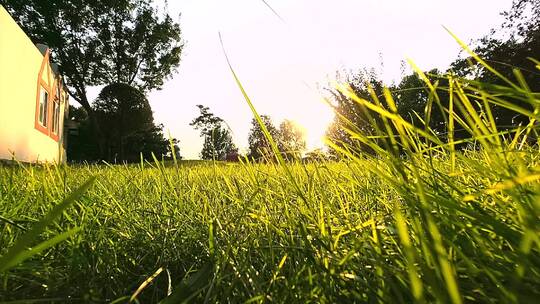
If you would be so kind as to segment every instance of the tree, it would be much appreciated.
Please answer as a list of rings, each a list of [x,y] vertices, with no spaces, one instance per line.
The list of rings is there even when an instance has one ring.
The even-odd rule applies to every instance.
[[[152,8],[153,1],[129,0],[104,1],[99,0],[0,0],[0,4],[4,6],[34,43],[45,43],[51,50],[52,60],[57,63],[69,89],[69,93],[87,112],[96,137],[96,142],[102,151],[100,136],[101,131],[87,95],[87,87],[115,83],[125,83],[143,90],[159,89],[163,83],[174,71],[179,64],[183,44],[179,24],[174,22],[166,13],[160,14]]]
[[[70,122],[63,125],[66,127],[71,126],[71,128],[67,130],[67,145],[66,149],[67,159],[70,162],[90,162],[99,160],[99,153],[95,139],[94,133],[89,121],[88,115],[85,109],[81,107],[76,107],[70,104],[69,111],[69,116],[68,118]]]
[[[295,160],[301,159],[302,153],[306,148],[306,143],[304,133],[299,126],[292,121],[286,119],[280,124],[277,139],[278,148],[286,160]]]
[[[201,131],[201,136],[205,136],[212,133],[210,132],[217,127],[220,127],[224,120],[220,118],[211,113],[209,107],[201,105],[197,105],[200,113],[189,125],[192,126],[197,130]]]
[[[210,131],[210,132],[205,138],[203,146],[201,153],[201,158],[207,160],[229,160],[233,155],[237,155],[238,151],[232,140],[229,130],[222,127],[217,127]]]
[[[152,1],[140,0],[131,0],[126,9],[122,10],[109,11],[101,18],[95,21],[95,27],[100,30],[96,35],[100,42],[96,51],[101,54],[112,54],[112,56],[104,56],[93,71],[94,79],[102,83],[124,83],[135,87],[144,92],[154,89],[159,89],[175,70],[179,63],[183,46],[179,24],[175,23],[168,14],[160,15],[151,5]]]
[[[519,82],[515,74],[515,69],[518,69],[532,92],[540,92],[540,72],[531,58],[538,59],[540,52],[540,0],[514,0],[511,9],[503,13],[506,21],[498,28],[492,29],[491,33],[477,41],[477,45],[473,51],[505,77],[517,83]],[[452,65],[452,71],[459,75],[473,78],[485,84],[489,83],[493,89],[497,89],[492,85],[509,86],[506,81],[495,75],[469,57],[457,59]],[[529,118],[512,110],[498,106],[493,106],[492,113],[499,129],[511,128],[520,124],[528,124]],[[507,96],[506,98],[516,104],[532,112],[533,106],[525,98],[518,96]]]
[[[429,129],[437,133],[440,138],[444,138],[447,131],[447,123],[446,118],[448,114],[444,111],[449,107],[448,78],[436,68],[424,73],[430,82],[435,86],[438,99],[432,94],[424,81],[416,74],[407,75],[403,77],[398,85],[389,88],[393,94],[398,109],[398,113],[406,120],[418,127],[424,129],[427,122]],[[458,130],[456,135],[465,136],[465,133]],[[426,108],[431,99],[431,109]]]
[[[106,154],[105,155],[106,159],[110,161],[119,161],[134,162],[140,160],[140,154],[146,159],[152,159],[152,152],[158,157],[167,156],[171,156],[171,152],[170,142],[163,136],[163,126],[154,124],[153,114],[146,96],[138,89],[126,84],[112,84],[105,87],[100,93],[93,106],[95,112],[99,123],[103,128],[102,134]],[[177,143],[174,139],[173,146]]]
[[[71,104],[70,103],[68,112],[69,114],[68,118],[69,120],[80,121],[84,121],[88,119],[88,115],[85,109],[81,107],[77,107]]]
[[[143,129],[133,133],[126,137],[125,142],[124,140],[125,145],[123,149],[124,157],[123,159],[116,159],[117,161],[132,162],[140,161],[141,157],[146,160],[153,160],[152,154],[159,159],[171,160],[175,157],[177,160],[181,159],[180,150],[178,144],[178,140],[174,138],[168,139],[163,132],[164,125],[160,124],[158,125],[154,125],[147,129]]]
[[[325,152],[322,148],[318,148],[311,151],[307,152],[303,159],[303,162],[309,163],[318,162],[325,162],[331,160],[333,160],[333,157]]]
[[[351,132],[360,133],[367,135],[373,135],[375,131],[374,126],[381,124],[377,115],[370,115],[369,110],[357,102],[352,99],[346,94],[340,90],[333,88],[329,88],[330,96],[329,100],[335,112],[335,118],[326,131],[326,135],[329,140],[338,147],[346,149],[353,153],[358,153],[361,151],[368,152],[371,150],[359,141],[351,136]],[[383,85],[374,72],[362,71],[354,75],[347,75],[344,82],[357,97],[367,100],[372,100],[370,88],[374,91],[377,97],[382,97]],[[330,147],[329,152],[334,156],[341,154],[335,149]]]
[[[193,120],[190,124],[192,126],[197,130],[199,130],[204,139],[203,147],[200,154],[202,159],[209,160],[229,160],[233,158],[233,155],[238,155],[238,150],[234,144],[229,129],[224,124],[224,120],[211,113],[209,108],[202,105],[197,105],[201,114]]]
[[[505,95],[506,100],[511,100],[516,105],[533,112],[533,106],[527,96],[515,94],[508,96],[508,91],[504,87],[509,85],[506,80],[494,74],[471,58],[467,57],[456,60],[449,71],[443,72],[434,69],[425,73],[430,82],[436,86],[438,101],[431,93],[422,79],[416,74],[404,76],[398,84],[390,87],[399,114],[419,128],[425,128],[435,132],[442,141],[448,136],[446,119],[449,102],[449,89],[448,72],[467,79],[468,83],[481,88],[484,86],[498,96]],[[487,36],[481,39],[474,51],[507,79],[513,79],[517,84],[516,67],[520,70],[526,83],[532,92],[540,92],[540,73],[534,60],[529,59],[540,54],[540,0],[514,0],[511,10],[504,13],[506,20],[500,29],[494,30]],[[376,140],[381,147],[390,147],[385,137],[388,132],[380,115],[369,111],[364,107],[339,90],[329,89],[331,102],[336,114],[334,121],[327,130],[327,136],[338,148],[343,148],[353,153],[370,152],[369,148],[362,144],[351,134],[375,135],[380,136]],[[363,71],[352,76],[348,75],[344,81],[358,97],[386,107],[383,95],[383,84],[373,72]],[[520,124],[529,123],[529,117],[504,107],[491,104],[491,111],[499,129],[512,128]],[[470,137],[469,131],[464,127],[457,126],[453,133],[454,140]],[[479,111],[482,103],[472,103]],[[337,156],[336,150],[331,148],[330,152]],[[390,126],[392,132],[396,134],[394,127]],[[431,102],[431,108],[426,106]],[[459,145],[465,147],[466,143]]]
[[[248,142],[249,146],[248,157],[249,158],[256,161],[271,160],[272,150],[270,144],[257,120],[258,119],[253,118],[251,124],[251,128],[249,132]],[[266,115],[261,115],[260,117],[262,121],[269,133],[272,138],[275,139],[278,137],[278,129],[274,126],[270,117]]]

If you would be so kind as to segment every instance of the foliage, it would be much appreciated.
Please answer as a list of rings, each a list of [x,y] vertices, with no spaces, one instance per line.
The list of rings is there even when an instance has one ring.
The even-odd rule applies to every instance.
[[[104,159],[110,162],[138,162],[141,158],[152,160],[152,153],[158,157],[172,157],[170,142],[164,137],[162,125],[155,125],[152,112],[146,96],[139,90],[126,84],[112,84],[103,88],[92,107],[96,115],[99,123],[102,128],[102,140],[105,150]],[[92,147],[91,141],[94,137],[91,133],[87,120],[81,120],[79,124],[79,136],[68,140],[68,146],[74,147],[68,150],[68,155],[73,161],[94,160],[101,158],[96,154],[92,155],[78,146],[87,147]],[[178,153],[177,141],[173,138],[173,145]],[[79,110],[73,114],[84,118]]]
[[[68,113],[68,117],[65,117],[69,120],[78,121],[83,121],[88,119],[88,114],[84,108],[82,107],[77,107],[71,104],[70,103]]]
[[[327,130],[326,135],[329,140],[342,148],[346,148],[355,153],[362,151],[367,152],[368,148],[358,141],[351,137],[351,132],[359,132],[365,134],[371,134],[375,131],[374,126],[378,126],[381,122],[375,122],[373,117],[369,115],[369,113],[362,104],[356,102],[351,98],[338,89],[328,89],[330,96],[329,101],[335,112],[335,116],[333,121]],[[344,81],[357,96],[367,100],[371,100],[373,96],[377,97],[382,95],[382,91],[383,85],[374,72],[370,71],[363,71],[355,75],[347,75]],[[338,154],[337,150],[330,148],[330,152],[335,156]]]
[[[271,119],[268,115],[260,115],[261,119],[273,140],[276,142],[277,148],[284,159],[290,161],[302,159],[302,154],[306,148],[306,144],[304,132],[299,125],[295,124],[293,121],[286,119],[280,123],[279,128],[276,128]],[[249,133],[248,142],[249,145],[248,158],[257,161],[273,161],[274,158],[270,143],[266,137],[261,127],[256,119],[253,119],[251,123],[251,128]]]
[[[257,161],[269,161],[273,160],[272,151],[270,144],[257,120],[254,117],[251,122],[251,126],[248,137],[248,141],[249,149],[247,157],[250,159]],[[278,134],[279,132],[272,122],[271,118],[267,115],[261,115],[260,117],[262,121],[269,133],[271,137],[275,139],[278,138]]]
[[[452,65],[452,71],[461,76],[468,76],[490,85],[509,85],[509,79],[515,79],[522,84],[526,83],[533,92],[540,92],[540,74],[536,68],[537,64],[531,57],[537,57],[540,52],[540,0],[514,0],[511,9],[503,13],[506,19],[504,23],[498,28],[493,29],[490,34],[479,40],[473,51],[505,77],[502,78],[497,76],[469,56],[465,56],[455,61]],[[495,106],[492,113],[499,128],[504,129],[529,122],[527,115],[523,115],[502,107]],[[513,103],[528,110],[534,110],[528,103],[518,98],[511,98]]]
[[[65,119],[64,126],[66,129],[66,136],[64,139],[64,143],[68,162],[81,162],[85,161],[89,162],[98,160],[100,153],[98,149],[94,133],[89,120],[88,114],[84,108],[75,106],[70,104],[69,107],[68,115]]]
[[[105,85],[122,82],[144,90],[159,89],[178,66],[183,45],[179,24],[174,22],[167,13],[161,14],[152,8],[153,1],[133,0],[104,1],[98,0],[54,0],[50,1],[34,0],[0,0],[0,4],[4,6],[34,43],[43,43],[49,46],[52,52],[52,60],[59,65],[60,71],[69,88],[69,93],[86,111],[90,118],[89,122],[93,128],[96,135],[95,141],[101,150],[101,131],[87,95],[87,86]]]
[[[152,2],[144,0],[130,0],[129,4],[119,9],[109,11],[94,22],[93,26],[98,29],[97,36],[100,42],[96,50],[103,57],[92,71],[94,81],[107,84],[116,83],[125,83],[145,92],[149,90],[161,88],[163,84],[176,69],[180,61],[180,57],[183,47],[180,28],[166,12],[162,16],[152,6]]]
[[[538,94],[523,87],[487,90],[485,85],[474,85],[464,79],[450,78],[453,89],[438,87],[452,96],[456,110],[446,117],[470,132],[467,139],[473,149],[457,150],[452,136],[442,137],[415,125],[395,112],[393,96],[387,93],[377,106],[373,100],[361,100],[347,87],[338,88],[344,95],[363,105],[371,115],[396,132],[393,144],[401,148],[394,150],[381,149],[375,136],[387,136],[378,125],[371,134],[354,133],[356,139],[372,149],[372,153],[352,153],[345,148],[333,147],[348,156],[341,162],[285,163],[289,175],[277,164],[243,163],[239,164],[143,162],[137,165],[33,166],[25,165],[0,167],[0,244],[0,257],[41,217],[91,174],[98,177],[93,187],[74,205],[38,236],[35,242],[52,239],[60,232],[76,227],[83,227],[77,234],[4,272],[0,300],[27,302],[34,299],[48,301],[103,302],[137,300],[143,303],[171,303],[188,299],[192,302],[260,302],[265,300],[288,303],[441,302],[523,303],[536,301],[540,296],[540,253],[539,158],[538,143],[531,146],[527,138],[539,129],[535,122],[503,133],[493,130],[493,118],[485,114],[493,104],[513,107],[507,99],[517,95],[528,96],[528,103],[539,106]],[[529,112],[530,121],[536,121],[538,112]],[[480,109],[470,105],[487,101]]]
[[[313,150],[306,153],[303,159],[304,162],[324,162],[333,160],[331,154],[330,156],[327,152],[320,148],[318,148]]]
[[[444,112],[440,111],[435,100],[435,96],[430,94],[429,88],[425,84],[425,83],[418,74],[414,73],[403,77],[398,85],[390,88],[395,97],[399,113],[413,123],[418,127],[425,127],[425,121],[421,118],[426,117],[426,111],[431,110],[429,128],[436,130],[440,133],[445,132],[446,124],[444,118]],[[424,73],[432,83],[437,82],[439,87],[448,87],[448,82],[442,73],[435,69]],[[448,95],[441,90],[437,95],[443,107],[448,108]],[[431,108],[426,107],[429,103],[433,104]]]
[[[530,58],[540,53],[540,0],[515,0],[511,10],[504,13],[506,20],[500,28],[492,30],[490,34],[479,41],[474,53],[493,66],[491,71],[470,55],[456,60],[448,71],[442,72],[435,69],[422,74],[436,87],[449,88],[449,79],[453,75],[467,78],[466,84],[493,86],[508,86],[510,79],[516,79],[521,85],[526,84],[532,92],[540,91],[540,74],[536,68],[537,62]],[[438,90],[435,95],[419,75],[415,73],[403,77],[398,84],[389,87],[397,105],[397,112],[416,126],[430,130],[443,139],[446,135],[447,123],[445,109],[449,108],[450,101],[447,90]],[[370,152],[370,148],[363,146],[351,137],[351,131],[372,134],[376,131],[372,126],[382,126],[381,121],[374,123],[366,114],[365,107],[353,101],[334,89],[330,89],[331,93],[330,102],[334,104],[336,115],[334,121],[328,129],[327,136],[341,147],[345,146],[352,151]],[[350,86],[356,95],[366,100],[372,100],[375,105],[382,96],[382,83],[374,73],[362,71],[354,75],[348,75],[344,82]],[[489,115],[493,116],[495,124],[499,130],[506,130],[529,123],[528,115],[497,104],[492,104]],[[516,96],[507,96],[507,100],[525,111],[533,111],[534,107],[523,98]],[[457,128],[452,135],[456,140],[467,138],[469,130]],[[388,143],[379,139],[380,146],[388,148]],[[482,103],[470,105],[479,111]],[[466,145],[456,144],[463,149]],[[493,73],[493,68],[500,74]],[[370,87],[374,90],[370,94]]]
[[[238,158],[238,150],[234,144],[229,130],[222,119],[210,112],[209,108],[202,105],[197,105],[201,114],[193,120],[190,124],[192,126],[197,130],[199,130],[204,139],[203,147],[201,151],[201,158],[205,160],[232,160],[236,161]]]
[[[285,119],[287,120],[282,121],[279,127],[277,138],[278,147],[280,151],[286,160],[297,160],[301,159],[303,151],[306,149],[306,143],[304,131],[296,124],[293,121]]]
[[[222,125],[223,121],[220,117],[218,117],[211,113],[209,107],[201,105],[197,105],[200,112],[199,116],[194,119],[190,124],[191,127],[192,125],[195,129],[200,131],[202,136],[206,136],[211,134],[212,130]]]
[[[201,159],[208,160],[231,160],[235,161],[234,155],[238,155],[238,150],[234,144],[229,130],[223,127],[216,127],[215,129],[211,130],[209,135],[205,136],[203,146],[201,153]]]

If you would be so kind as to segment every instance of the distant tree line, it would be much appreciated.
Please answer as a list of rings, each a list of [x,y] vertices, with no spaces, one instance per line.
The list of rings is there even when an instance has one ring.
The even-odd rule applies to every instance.
[[[429,81],[437,87],[437,97],[432,95],[424,80],[416,73],[403,76],[397,83],[386,86],[374,71],[365,70],[352,74],[347,74],[343,80],[358,97],[376,103],[385,103],[384,88],[388,89],[397,107],[397,113],[417,127],[428,129],[443,140],[449,139],[446,109],[449,105],[449,75],[453,75],[491,86],[506,85],[503,80],[484,68],[470,57],[463,57],[455,60],[446,72],[435,69],[423,72]],[[540,92],[540,77],[539,62],[534,60],[540,55],[540,0],[514,0],[511,9],[503,14],[507,19],[499,28],[492,30],[490,34],[477,41],[473,51],[487,62],[505,77],[515,79],[523,75],[523,80],[529,87],[532,92]],[[375,115],[342,91],[334,88],[327,88],[335,114],[334,120],[328,128],[326,134],[328,138],[339,149],[346,149],[354,153],[370,153],[372,149],[350,134],[376,135],[386,128],[384,121],[379,115]],[[261,120],[269,134],[275,141],[281,154],[286,159],[300,159],[316,161],[334,159],[341,155],[333,146],[329,146],[327,151],[320,149],[305,153],[305,140],[297,127],[290,121],[285,121],[277,128],[272,122],[269,116],[261,115]],[[269,143],[258,121],[253,118],[249,135],[247,157],[252,160],[272,160],[274,156]],[[499,131],[528,123],[528,118],[504,107],[494,105],[491,110]],[[452,131],[453,140],[465,139],[470,136],[469,130],[458,127]],[[531,105],[518,98],[511,98],[513,103],[532,111]],[[386,139],[378,138],[379,145],[384,147]],[[210,155],[205,152],[200,155],[208,160]],[[203,152],[208,149],[210,145],[205,145]],[[205,143],[210,139],[207,132]],[[516,75],[516,70],[520,70],[520,75]],[[467,144],[458,144],[459,148]],[[234,148],[235,154],[239,150]]]
[[[198,105],[200,114],[189,124],[199,131],[204,139],[204,143],[200,155],[201,158],[207,160],[235,161],[242,157],[239,153],[237,148],[233,142],[230,130],[223,119],[211,113],[209,108],[202,105]],[[261,119],[271,137],[276,143],[279,150],[284,159],[291,161],[301,159],[302,155],[306,148],[305,135],[297,124],[290,120],[283,120],[278,129],[273,123],[271,119],[268,115],[261,115]],[[256,119],[252,119],[248,140],[249,146],[248,151],[245,157],[252,161],[271,161],[275,158],[268,139],[264,133],[261,126]]]
[[[540,0],[515,0],[510,10],[503,13],[507,20],[498,28],[493,30],[490,34],[477,41],[473,51],[506,78],[525,82],[532,92],[540,92],[540,75],[539,62],[533,59],[540,59]],[[434,101],[426,84],[418,74],[405,75],[397,84],[387,86],[397,106],[397,113],[418,127],[428,128],[437,134],[441,139],[445,139],[447,130],[446,113],[449,103],[448,87],[449,87],[448,75],[463,77],[475,83],[494,87],[507,85],[504,80],[492,73],[468,56],[455,60],[447,71],[431,70],[424,73],[433,85],[437,86],[437,101]],[[367,135],[376,135],[376,129],[384,130],[384,120],[379,116],[374,114],[341,90],[328,88],[330,102],[333,106],[336,114],[333,122],[327,130],[327,137],[336,145],[337,149],[330,147],[330,152],[335,156],[341,155],[337,150],[345,148],[354,153],[370,152],[370,148],[364,145],[350,133],[361,133]],[[364,70],[357,73],[346,75],[344,81],[356,96],[374,103],[383,103],[385,99],[383,90],[385,86],[375,72]],[[499,130],[509,129],[528,122],[529,118],[504,107],[494,105],[491,111]],[[509,97],[513,103],[530,111],[534,110],[529,103],[517,97]],[[457,128],[453,134],[455,141],[469,136],[468,130]],[[382,147],[384,140],[379,139]],[[432,107],[426,107],[431,102]]]
[[[156,10],[156,1],[136,0],[103,1],[99,0],[0,0],[0,2],[35,43],[44,43],[50,47],[52,59],[58,65],[68,87],[70,96],[80,104],[82,108],[71,108],[70,118],[78,125],[78,135],[68,139],[68,158],[73,161],[105,160],[119,162],[133,162],[142,158],[179,156],[177,142],[164,134],[163,125],[156,125],[146,96],[149,91],[159,89],[178,67],[184,45],[179,24],[166,13]],[[540,50],[540,0],[514,0],[511,9],[504,13],[505,23],[477,42],[473,50],[505,77],[527,83],[532,93],[540,90],[540,74],[537,61]],[[449,85],[447,75],[452,74],[493,86],[504,86],[505,82],[468,57],[456,59],[447,71],[430,70],[424,74],[441,89],[438,104],[442,107],[426,107],[432,97],[423,80],[416,74],[406,75],[396,84],[388,87],[396,103],[399,114],[418,126],[429,128],[444,138],[447,127],[443,108],[447,106],[449,97],[443,89]],[[350,130],[373,135],[377,128],[383,128],[385,123],[340,91],[329,87],[331,102],[337,115],[327,131],[327,137],[339,146],[364,152],[370,150],[350,135]],[[191,124],[205,137],[201,155],[202,159],[227,160],[238,159],[239,154],[228,127],[222,119],[212,114],[207,107],[199,106],[200,114]],[[262,114],[261,118],[269,134],[275,141],[282,156],[288,160],[299,159],[304,155],[306,144],[301,131],[292,121],[285,120],[277,128],[268,116]],[[375,102],[383,97],[384,84],[374,72],[362,72],[346,76],[345,81],[357,96]],[[255,161],[270,160],[274,157],[268,140],[257,120],[252,120],[247,157]],[[527,118],[503,107],[494,106],[492,113],[499,129],[510,128],[528,122]],[[87,87],[105,86],[93,104],[87,95]],[[531,105],[516,97],[512,101],[519,106],[531,111]],[[467,136],[467,130],[455,130],[455,140]],[[324,151],[320,150],[309,154],[314,159],[323,158]],[[330,149],[336,157],[339,153]]]

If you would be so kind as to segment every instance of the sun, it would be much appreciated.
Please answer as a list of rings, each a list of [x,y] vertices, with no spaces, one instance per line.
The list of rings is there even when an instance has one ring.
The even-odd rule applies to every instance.
[[[334,114],[331,108],[325,103],[321,101],[317,103],[311,103],[310,106],[304,109],[303,114],[293,119],[294,122],[299,125],[305,136],[306,140],[307,150],[312,150],[317,148],[321,148],[325,146],[324,140],[327,128],[329,127],[333,120]]]

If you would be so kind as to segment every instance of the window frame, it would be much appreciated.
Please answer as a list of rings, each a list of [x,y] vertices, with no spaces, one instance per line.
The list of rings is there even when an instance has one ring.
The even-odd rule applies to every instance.
[[[48,112],[49,102],[49,94],[47,90],[42,86],[40,86],[39,96],[38,109],[38,122],[42,127],[47,128],[48,128],[48,116],[47,118],[49,111]],[[43,103],[43,108],[42,106]]]
[[[51,134],[49,129],[50,125],[50,117],[51,97],[50,90],[46,83],[42,80],[40,74],[40,78],[38,82],[38,91],[36,99],[36,107],[35,124],[35,128],[42,133],[48,136]],[[40,121],[41,111],[41,102],[44,96],[46,96],[44,111],[44,122]]]
[[[51,129],[50,137],[57,141],[58,141],[60,130],[60,100],[59,98],[55,98],[52,103],[51,106],[52,107],[51,116],[52,117],[51,122],[50,131]]]
[[[60,140],[60,134],[62,131],[61,121],[62,115],[61,110],[63,89],[62,82],[62,78],[52,73],[49,61],[49,50],[47,50],[45,54],[38,74],[35,113],[35,120],[34,127],[38,131],[57,142]],[[46,96],[44,112],[42,116],[40,109],[44,96]],[[44,121],[39,120],[43,116],[43,117]],[[42,74],[46,72],[46,76]]]

